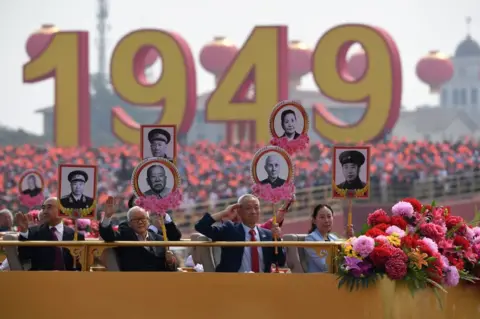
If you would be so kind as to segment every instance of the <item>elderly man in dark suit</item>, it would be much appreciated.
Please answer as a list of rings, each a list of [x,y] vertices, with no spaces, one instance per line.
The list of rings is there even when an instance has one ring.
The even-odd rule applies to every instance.
[[[162,234],[155,231],[149,228],[149,215],[145,210],[137,206],[131,207],[127,213],[127,223],[123,223],[119,225],[118,231],[114,231],[111,225],[111,219],[114,214],[113,199],[109,198],[105,210],[105,214],[103,218],[99,229],[100,235],[105,242],[122,241],[163,241]],[[116,248],[116,253],[118,258],[121,271],[176,271],[178,266],[177,260],[174,254],[163,247],[144,246],[146,247],[120,247]],[[180,240],[181,234],[177,229],[178,235],[170,235],[175,238],[169,238],[169,240]],[[167,238],[169,233],[167,224],[166,223],[167,233]]]
[[[148,138],[150,145],[150,149],[153,157],[158,157],[170,160],[171,162],[172,158],[168,157],[167,152],[168,145],[171,140],[171,135],[166,129],[156,128],[151,130],[148,134]]]
[[[271,231],[257,226],[259,220],[260,208],[260,202],[255,196],[248,194],[243,196],[239,199],[238,204],[228,206],[226,210],[212,215],[207,213],[199,220],[195,226],[196,230],[214,241],[242,241],[246,242],[251,241],[272,241],[274,236],[281,239],[279,226],[274,224]],[[217,272],[255,272],[270,273],[272,264],[280,266],[284,266],[285,262],[285,255],[283,249],[279,249],[276,255],[274,247],[222,247],[221,260],[216,269]],[[241,219],[240,223],[234,223],[230,221],[226,221],[222,225],[214,226],[213,224],[230,215],[234,214],[236,210]]]
[[[71,193],[61,198],[60,202],[63,207],[71,209],[82,209],[89,208],[93,205],[94,199],[83,194],[84,192],[85,185],[89,178],[88,174],[81,170],[76,170],[69,173],[67,178],[70,183]]]
[[[352,190],[361,189],[365,187],[366,183],[361,180],[359,176],[360,168],[365,162],[365,156],[361,152],[354,150],[343,151],[339,156],[339,160],[342,166],[342,171],[345,178],[345,181],[337,185],[338,188],[343,189]]]
[[[15,216],[17,226],[20,233],[19,240],[22,241],[74,241],[74,229],[65,226],[59,216],[58,199],[53,197],[46,199],[42,207],[42,217],[43,223],[37,226],[29,227],[27,217],[22,213],[17,213]],[[57,270],[64,270],[68,271],[81,270],[81,266],[79,262],[73,268],[73,258],[68,249],[57,247],[27,247],[23,246],[18,248],[20,260],[24,263],[31,261],[31,266],[30,270],[34,271]],[[78,240],[84,240],[84,235],[78,232]]]

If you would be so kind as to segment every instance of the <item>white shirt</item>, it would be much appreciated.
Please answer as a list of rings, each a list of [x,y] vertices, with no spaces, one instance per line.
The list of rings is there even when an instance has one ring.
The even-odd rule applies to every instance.
[[[6,271],[10,270],[8,260],[9,259],[5,259],[0,266],[0,271]]]
[[[259,260],[259,271],[263,274],[265,266],[263,259],[263,252],[262,247],[244,247],[244,252],[243,254],[241,266],[238,272],[242,273],[252,271],[252,267],[251,250],[256,248],[258,250]],[[245,241],[247,242],[251,241],[251,237],[250,232],[251,228],[243,224],[242,223],[245,233]],[[257,226],[253,229],[255,232],[255,240],[260,242],[260,236]]]
[[[62,241],[63,239],[64,226],[62,222],[61,222],[55,226],[50,226],[49,229],[55,228],[55,234],[58,240],[58,241]],[[28,229],[26,232],[20,232],[20,235],[27,239],[28,239],[29,231]]]

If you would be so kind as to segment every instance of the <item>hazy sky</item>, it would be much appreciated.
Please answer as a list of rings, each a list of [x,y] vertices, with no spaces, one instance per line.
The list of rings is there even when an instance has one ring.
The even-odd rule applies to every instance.
[[[170,1],[148,0],[110,0],[110,30],[108,34],[108,57],[119,39],[129,31],[142,28],[160,28],[178,32],[187,40],[195,56],[197,63],[198,91],[202,92],[213,89],[214,84],[213,77],[198,65],[198,55],[201,47],[215,36],[224,35],[240,46],[255,25],[289,25],[289,39],[300,39],[313,47],[325,31],[339,24],[356,22],[380,26],[391,34],[399,47],[402,60],[404,80],[403,103],[409,107],[427,103],[436,103],[437,97],[429,95],[428,88],[415,77],[415,63],[430,50],[438,49],[449,54],[453,53],[458,43],[466,36],[465,16],[472,16],[471,30],[474,37],[480,41],[480,0],[359,0],[323,1],[301,0],[292,1],[280,0],[243,0],[236,2],[229,0],[182,0]],[[25,44],[29,35],[44,23],[52,23],[64,30],[86,30],[90,32],[90,71],[97,71],[96,34],[97,0],[0,0],[0,37],[2,50],[0,87],[2,101],[0,123],[15,128],[21,127],[29,131],[42,133],[42,115],[32,113],[37,109],[53,104],[53,80],[32,84],[22,84],[22,66],[28,59],[25,50]],[[303,80],[303,88],[316,88],[310,76]]]

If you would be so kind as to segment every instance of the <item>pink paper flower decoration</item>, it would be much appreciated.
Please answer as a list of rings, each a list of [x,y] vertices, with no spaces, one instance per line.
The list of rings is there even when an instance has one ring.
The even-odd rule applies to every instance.
[[[303,133],[296,139],[292,140],[289,141],[287,137],[281,137],[279,138],[275,137],[271,139],[270,144],[276,146],[283,148],[285,150],[291,155],[299,151],[306,149],[309,144],[309,136]]]
[[[21,194],[19,198],[21,204],[31,209],[32,207],[39,206],[43,203],[44,199],[44,197],[43,193],[41,193],[37,195],[33,197],[32,197],[29,195],[27,195]]]
[[[150,213],[159,215],[164,216],[167,210],[172,210],[177,208],[180,206],[182,199],[182,193],[177,189],[172,192],[165,197],[164,198],[160,198],[156,196],[150,196],[140,197],[135,200],[135,204],[143,208]]]
[[[257,184],[253,185],[252,190],[254,195],[268,202],[274,203],[278,203],[282,200],[288,200],[292,199],[295,193],[295,185],[291,182],[285,182],[282,186],[274,188],[269,184]]]

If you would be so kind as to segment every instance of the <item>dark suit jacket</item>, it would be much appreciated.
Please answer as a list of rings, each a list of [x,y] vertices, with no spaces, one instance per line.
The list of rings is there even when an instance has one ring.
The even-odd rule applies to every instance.
[[[73,196],[71,193],[70,194],[63,197],[60,200],[61,205],[66,208],[71,209],[84,209],[89,208],[93,205],[94,199],[87,196],[83,195],[82,195],[81,199],[77,201]]]
[[[171,241],[180,241],[182,236],[182,234],[181,232],[173,221],[169,223],[165,223],[166,232],[168,240]],[[159,228],[157,234],[163,237],[162,230],[160,229]]]
[[[150,251],[143,247],[117,247],[115,249],[121,271],[176,271],[177,265],[169,266],[166,263],[164,247],[153,247],[154,251]],[[102,238],[105,242],[124,241],[138,241],[137,234],[129,227],[127,223],[121,223],[118,231],[114,231],[111,225],[107,227],[103,227],[100,225],[99,231]],[[155,241],[163,241],[163,236],[156,234],[153,230],[148,230],[148,240]]]
[[[300,134],[297,132],[296,131],[293,138],[294,140],[300,137]],[[282,137],[287,137],[286,133],[285,133],[280,137],[284,138]]]
[[[274,188],[281,187],[285,182],[286,181],[279,177],[277,177],[277,178],[273,183],[267,178],[261,181],[260,183],[263,184],[270,184],[272,188]]]
[[[341,189],[353,190],[362,189],[367,185],[363,181],[362,182],[358,176],[357,178],[350,183],[347,183],[347,181],[345,181],[337,185],[336,186]]]
[[[31,262],[31,271],[37,271],[54,270],[55,252],[55,247],[27,247],[19,247],[18,251],[21,262],[24,263],[30,260]],[[39,226],[29,227],[28,238],[24,238],[23,236],[19,236],[19,241],[52,241],[52,234],[47,224],[43,224]],[[68,249],[62,247],[63,258],[65,266],[65,270],[70,271],[81,270],[81,266],[78,261],[74,270],[73,265],[73,258]],[[74,229],[71,228],[64,225],[64,230],[62,240],[65,241],[74,241]],[[78,240],[85,240],[84,235],[78,232]]]
[[[25,195],[29,195],[30,197],[34,197],[38,195],[42,192],[42,189],[37,187],[32,190],[28,189],[22,191],[22,194]]]
[[[219,226],[212,226],[215,222],[209,213],[207,213],[196,223],[195,227],[196,231],[208,237],[213,241],[245,241],[245,232],[242,224],[228,221]],[[219,264],[216,268],[216,272],[238,272],[241,266],[244,251],[244,247],[222,247],[221,256],[221,260]],[[284,266],[286,258],[283,249],[278,249],[278,255],[275,255],[275,251],[274,247],[262,247],[264,266],[264,272],[267,273],[271,272],[271,264],[277,264],[282,267]],[[258,227],[261,241],[273,241],[272,231]]]

